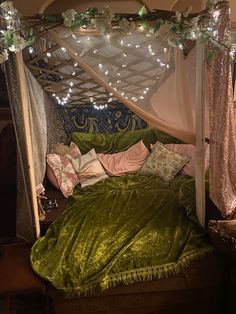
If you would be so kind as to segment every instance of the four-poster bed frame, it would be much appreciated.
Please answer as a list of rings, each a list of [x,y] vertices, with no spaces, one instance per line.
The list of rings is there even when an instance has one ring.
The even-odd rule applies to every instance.
[[[205,53],[204,44],[198,40],[196,47],[196,105],[196,155],[196,199],[197,213],[199,221],[202,226],[205,226],[205,171],[203,154],[204,154],[205,133],[204,132],[205,110]],[[26,91],[26,82],[23,64],[24,64],[22,52],[16,52],[16,62],[20,86],[21,100],[23,113],[24,133],[27,149],[27,155],[28,173],[30,181],[30,193],[32,200],[36,238],[39,238],[40,234],[40,229],[38,207],[34,174],[31,133],[29,119],[28,115],[29,101]],[[117,92],[105,81],[101,77],[97,75],[95,71],[80,58],[75,52],[63,39],[59,39],[52,30],[49,30],[51,36],[61,47],[65,47],[72,59],[78,63],[82,69],[89,73],[98,84],[104,87],[108,92],[112,92],[115,97],[127,105],[130,109],[139,114],[137,107],[133,107],[133,103],[123,97]],[[155,121],[150,114],[146,113],[140,109],[143,119],[147,115],[148,119],[152,121],[155,126]]]
[[[186,299],[186,294],[195,306],[193,313],[198,313],[202,305],[197,306],[195,294],[201,291],[200,301],[204,307],[202,312],[207,311],[206,313],[216,313],[218,309],[217,302],[210,307],[207,293],[210,291],[210,298],[211,302],[219,296],[219,285],[221,280],[218,262],[211,256],[205,260],[199,262],[199,266],[182,271],[179,275],[168,279],[154,280],[148,283],[148,288],[144,287],[143,283],[135,283],[129,286],[123,287],[118,286],[100,294],[96,294],[90,297],[82,297],[73,305],[73,301],[69,301],[61,304],[57,294],[53,288],[49,287],[48,292],[56,300],[56,307],[57,313],[68,311],[67,304],[71,303],[77,311],[78,305],[82,313],[94,313],[96,307],[96,313],[129,313],[147,313],[147,309],[151,313],[155,313],[156,309],[166,309],[169,298],[173,296],[173,301],[170,307],[170,312],[173,308],[173,302],[177,309],[181,309]],[[206,92],[205,88],[206,84],[205,51],[205,45],[201,40],[197,40],[196,47],[196,118],[195,123],[196,135],[195,139],[189,137],[189,142],[195,142],[196,146],[196,173],[195,177],[196,193],[196,204],[198,220],[203,227],[206,227],[205,190],[205,165],[204,161],[205,141],[205,106]],[[16,52],[16,64],[20,90],[20,101],[22,105],[24,133],[24,139],[26,143],[26,160],[24,161],[27,165],[30,194],[33,212],[35,233],[36,238],[40,238],[40,232],[39,211],[36,192],[32,140],[29,115],[30,101],[27,92],[27,85],[22,52]],[[155,119],[148,113],[134,106],[132,102],[128,100],[115,90],[87,64],[83,60],[69,44],[63,39],[58,37],[56,32],[49,28],[48,32],[53,40],[61,47],[65,47],[71,59],[78,63],[80,67],[92,77],[95,82],[105,88],[108,93],[112,93],[116,98],[145,119],[145,117],[155,125]],[[210,279],[205,280],[205,273],[208,263],[212,266],[209,272]],[[120,300],[125,297],[126,302],[131,302],[132,306],[127,310],[127,306]],[[190,311],[190,307],[186,306],[186,313]],[[120,304],[116,305],[116,298]],[[136,308],[139,303],[140,309]],[[162,129],[160,123],[158,128]],[[140,304],[144,305],[143,309]]]

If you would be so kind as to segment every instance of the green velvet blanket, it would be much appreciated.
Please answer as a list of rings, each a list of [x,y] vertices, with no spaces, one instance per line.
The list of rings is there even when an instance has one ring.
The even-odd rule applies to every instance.
[[[92,186],[82,189],[78,187],[70,200],[67,208],[63,213],[49,228],[46,234],[34,244],[31,254],[31,263],[35,272],[50,282],[55,287],[62,290],[69,295],[78,295],[92,293],[96,288],[104,289],[121,283],[125,284],[165,277],[175,274],[188,265],[194,260],[202,258],[213,249],[207,241],[205,232],[196,222],[194,192],[194,180],[186,176],[177,175],[171,184],[166,183],[155,176],[147,176],[139,174],[133,174],[128,176],[109,178]]]

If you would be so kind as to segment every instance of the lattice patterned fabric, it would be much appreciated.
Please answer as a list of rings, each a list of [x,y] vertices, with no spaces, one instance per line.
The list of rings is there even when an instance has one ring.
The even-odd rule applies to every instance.
[[[58,29],[57,35],[65,42],[65,46],[69,45],[74,50],[74,55],[78,55],[86,64],[96,71],[101,78],[123,97],[142,106],[146,102],[146,98],[150,96],[173,69],[172,50],[161,35],[151,38],[142,32],[134,32],[130,34],[121,34],[117,32],[108,37],[98,33],[93,34],[65,33],[65,29]],[[56,43],[54,38],[49,34],[44,37],[38,47],[27,62],[28,66],[44,89],[49,95],[56,98],[59,104],[68,107],[66,108],[91,103],[95,105],[104,104],[108,105],[116,100],[112,93],[108,93],[105,88],[100,86],[90,75],[83,70],[68,52],[66,47],[62,47]]]

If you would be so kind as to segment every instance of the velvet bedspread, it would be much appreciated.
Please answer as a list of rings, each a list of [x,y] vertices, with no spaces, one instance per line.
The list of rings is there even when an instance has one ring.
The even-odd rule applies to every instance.
[[[171,184],[165,182],[155,176],[145,176],[138,173],[121,177],[109,178],[94,185],[82,189],[78,187],[70,200],[67,208],[63,213],[49,228],[45,236],[39,239],[32,248],[31,257],[31,263],[35,272],[47,280],[55,287],[70,295],[78,295],[91,293],[96,289],[105,289],[120,283],[124,284],[166,277],[175,274],[195,260],[203,257],[212,251],[212,247],[207,241],[205,232],[197,223],[195,213],[194,180],[186,176],[177,175]]]

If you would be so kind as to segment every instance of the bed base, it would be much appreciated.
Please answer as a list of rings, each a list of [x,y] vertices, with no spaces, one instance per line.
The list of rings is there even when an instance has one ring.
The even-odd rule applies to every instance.
[[[90,296],[67,299],[60,293],[51,287],[48,288],[48,294],[52,297],[56,314],[137,314],[171,314],[176,313],[187,314],[214,314],[221,313],[221,268],[216,256],[212,255],[202,260],[195,262],[189,267],[180,273],[167,279],[154,280],[149,282],[135,283],[130,285],[111,288],[106,291]]]

